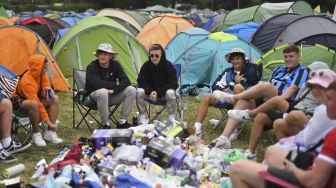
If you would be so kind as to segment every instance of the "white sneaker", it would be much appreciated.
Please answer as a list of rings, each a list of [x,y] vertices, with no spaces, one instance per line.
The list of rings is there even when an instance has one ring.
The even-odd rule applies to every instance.
[[[37,146],[42,146],[40,147],[46,146],[46,143],[42,137],[42,136],[41,132],[36,132],[38,133],[33,133],[32,138],[32,142]]]
[[[235,131],[230,135],[229,139],[231,142],[237,140],[239,135],[239,132],[237,128],[233,130]]]
[[[257,153],[252,153],[248,148],[246,151],[245,149],[244,156],[249,160],[256,161],[257,157]]]
[[[230,118],[237,121],[242,122],[249,121],[253,120],[252,116],[251,118],[248,112],[250,111],[247,109],[245,110],[229,110],[228,113],[229,118]]]
[[[233,96],[235,95],[230,94],[217,90],[213,92],[214,95],[216,99],[220,100],[223,104],[224,102],[228,103],[233,104],[234,102]]]
[[[44,135],[44,139],[52,143],[57,144],[62,143],[63,141],[62,139],[58,137],[55,131],[47,130],[46,130]]]
[[[217,143],[216,141],[215,147],[219,148],[230,149],[231,147],[231,143],[230,141],[226,136],[222,135],[221,136],[217,138]]]

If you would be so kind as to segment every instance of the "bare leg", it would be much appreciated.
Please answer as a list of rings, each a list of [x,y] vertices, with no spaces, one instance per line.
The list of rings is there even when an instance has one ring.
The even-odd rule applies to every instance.
[[[34,133],[40,132],[38,131],[39,125],[39,120],[40,122],[39,114],[38,105],[37,101],[27,99],[29,100],[24,100],[22,103],[22,108],[28,111],[28,116],[33,126],[33,129]]]
[[[3,139],[10,137],[11,130],[12,114],[12,105],[10,100],[6,99],[2,99],[2,100],[0,103],[0,132],[1,136],[0,138]]]
[[[51,100],[52,101],[48,102],[44,99],[42,99],[42,101],[45,107],[47,108],[49,117],[51,123],[55,125],[56,124],[57,116],[58,118],[59,108],[59,97],[56,95],[54,95],[51,99]],[[48,128],[49,130],[53,130],[55,128],[51,128],[49,125]]]
[[[298,132],[304,128],[305,124],[307,124],[309,120],[309,118],[301,111],[292,111],[287,115],[285,119],[279,119],[275,121],[273,125],[275,133],[278,139],[279,139],[297,134]]]
[[[201,99],[200,104],[198,108],[196,119],[196,122],[201,123],[203,122],[207,114],[209,106],[215,103],[215,98],[213,94],[204,94]]]
[[[254,109],[249,111],[249,113],[250,117],[254,117],[260,112],[266,112],[270,110],[278,110],[282,112],[287,112],[289,105],[289,103],[283,97],[279,96],[274,96],[276,97],[271,98],[267,101],[258,107]]]
[[[286,148],[282,148],[274,145],[268,147],[265,152],[265,160],[269,166],[271,166],[279,168],[284,168],[283,161],[284,161],[286,157],[289,152]]]
[[[260,139],[261,138],[264,131],[264,127],[271,124],[271,121],[265,113],[257,113],[259,114],[255,117],[254,122],[251,129],[249,144],[248,149],[253,153],[257,152],[256,151],[256,149]]]
[[[234,130],[240,122],[234,120],[230,118],[229,118],[226,124],[225,128],[222,134],[228,138],[229,138],[231,134],[232,134]],[[240,100],[235,103],[234,109],[240,110],[243,109],[251,109],[255,107],[255,105],[254,100],[249,100],[251,101],[245,100]]]
[[[251,100],[249,99],[254,99],[265,98],[269,99],[275,96],[278,96],[278,91],[271,83],[267,82],[262,82],[264,83],[260,83],[250,88],[243,92],[233,96],[234,101],[236,101],[240,99]]]
[[[233,187],[243,188],[248,187],[264,187],[265,182],[262,178],[257,175],[259,171],[265,171],[267,170],[267,166],[248,160],[241,160],[232,164],[230,173],[230,177],[232,182]]]

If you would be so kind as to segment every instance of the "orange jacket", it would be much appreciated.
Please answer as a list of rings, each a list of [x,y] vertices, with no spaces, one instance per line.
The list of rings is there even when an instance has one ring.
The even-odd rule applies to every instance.
[[[18,88],[14,90],[13,96],[14,95],[15,96],[20,95],[18,96],[23,97],[26,99],[36,100],[38,103],[39,113],[41,121],[45,121],[49,120],[48,114],[42,102],[40,101],[39,94],[40,90],[42,93],[44,97],[43,91],[42,91],[44,87],[48,87],[51,88],[49,79],[47,73],[46,73],[41,77],[40,73],[42,69],[45,58],[45,56],[41,55],[33,55],[29,58],[28,63],[28,70],[22,77],[19,81],[17,86]],[[18,91],[18,94],[15,92]]]

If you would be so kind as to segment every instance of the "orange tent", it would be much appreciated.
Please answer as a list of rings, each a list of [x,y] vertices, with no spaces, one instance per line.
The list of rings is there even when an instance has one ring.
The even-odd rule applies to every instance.
[[[43,54],[47,56],[49,64],[49,72],[48,72],[52,86],[55,90],[67,92],[70,91],[70,87],[62,73],[58,67],[54,58],[51,53],[49,48],[41,38],[37,34],[30,30],[26,28],[17,26],[9,26],[5,27],[0,27],[0,49],[2,49],[2,55],[1,53],[0,63],[18,75],[20,75],[25,72],[28,68],[28,60],[31,55],[36,54]]]
[[[148,22],[137,36],[137,39],[148,49],[152,43],[153,44],[157,43],[165,47],[172,38],[178,33],[186,29],[194,27],[191,24],[180,16],[172,14],[161,14],[154,18]]]
[[[7,18],[3,17],[0,16],[0,26],[6,26],[13,25],[13,22]]]

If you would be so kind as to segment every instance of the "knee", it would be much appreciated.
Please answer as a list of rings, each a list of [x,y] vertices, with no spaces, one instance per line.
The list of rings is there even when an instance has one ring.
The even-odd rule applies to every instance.
[[[167,100],[175,100],[176,98],[175,90],[171,89],[170,89],[166,91],[166,96]]]
[[[222,91],[216,90],[212,92],[214,93],[213,94],[215,98],[216,99],[220,99],[222,95],[222,93],[221,95]]]
[[[274,152],[275,153],[277,149],[277,146],[272,145],[272,146],[267,147],[265,151],[265,159],[267,162],[267,159],[270,159]]]
[[[201,99],[201,102],[204,102],[210,104],[214,98],[214,95],[209,93],[207,93],[203,95]]]
[[[268,116],[264,113],[259,113],[255,116],[254,121],[255,123],[254,124],[260,125],[264,125],[264,123],[268,120]]]
[[[240,174],[240,173],[244,171],[244,166],[246,166],[246,162],[249,162],[246,160],[240,160],[235,162],[231,165],[230,176],[231,174],[236,176]]]
[[[6,109],[12,109],[12,104],[10,100],[5,98],[3,99],[2,99],[1,103],[2,107],[4,107]]]
[[[104,97],[108,97],[108,90],[104,88],[100,89],[99,89],[95,91],[97,97],[99,98]]]
[[[58,105],[59,103],[59,97],[56,95],[55,94],[52,98],[52,103]]]
[[[38,102],[35,100],[25,100],[27,101],[23,101],[25,102],[28,110],[38,110]]]
[[[280,96],[276,96],[270,99],[271,100],[275,103],[277,104],[283,102],[284,100],[284,98]]]
[[[125,92],[127,96],[131,97],[135,97],[137,92],[135,88],[136,87],[130,86],[129,86],[125,88]]]
[[[145,90],[142,88],[137,88],[136,91],[136,96],[139,97],[144,97],[145,95]]]

